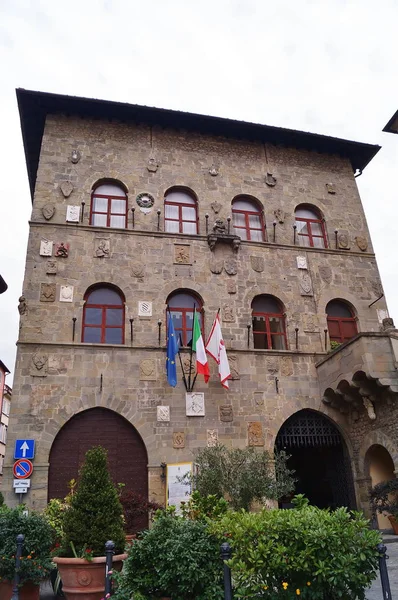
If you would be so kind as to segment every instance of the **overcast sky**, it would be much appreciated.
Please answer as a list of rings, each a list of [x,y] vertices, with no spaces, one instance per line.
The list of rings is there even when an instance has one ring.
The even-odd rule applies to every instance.
[[[28,228],[31,206],[15,93],[15,87],[120,101],[207,114],[302,130],[383,145],[382,149],[357,181],[371,232],[391,316],[398,320],[397,242],[398,234],[398,204],[396,200],[398,156],[398,135],[382,133],[382,129],[398,107],[398,1],[394,0],[204,0],[194,2],[190,0],[0,0],[0,114],[1,126],[0,163],[0,272],[9,285],[8,291],[0,296],[0,357],[13,373],[19,318],[17,307],[22,288]]]

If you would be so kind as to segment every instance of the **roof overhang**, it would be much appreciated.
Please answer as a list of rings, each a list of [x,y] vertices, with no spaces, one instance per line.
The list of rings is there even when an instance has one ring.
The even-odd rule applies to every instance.
[[[395,112],[395,113],[388,122],[383,129],[383,132],[398,134],[398,111]]]
[[[4,293],[8,288],[8,286],[7,284],[1,275],[0,276],[0,294]]]
[[[4,363],[0,360],[0,368],[5,374],[9,374],[10,372],[9,370]]]
[[[113,119],[126,122],[144,123],[150,125],[192,131],[238,139],[243,139],[331,154],[337,154],[350,160],[353,169],[362,171],[379,150],[380,146],[299,131],[223,118],[117,102],[100,100],[26,90],[16,89],[27,168],[32,198],[34,193],[42,139],[46,117],[50,114],[61,114],[100,119]]]

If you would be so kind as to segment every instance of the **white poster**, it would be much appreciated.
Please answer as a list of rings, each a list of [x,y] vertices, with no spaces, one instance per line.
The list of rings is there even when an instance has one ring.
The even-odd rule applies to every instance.
[[[167,469],[166,490],[167,488],[166,503],[167,506],[175,505],[177,514],[180,512],[180,506],[181,502],[186,502],[190,499],[191,491],[191,481],[190,476],[181,480],[185,475],[190,474],[192,475],[192,463],[184,463],[168,464]]]

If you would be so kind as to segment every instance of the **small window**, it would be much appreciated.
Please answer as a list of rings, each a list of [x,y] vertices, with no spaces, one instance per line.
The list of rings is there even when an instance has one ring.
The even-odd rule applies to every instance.
[[[264,241],[265,239],[264,233],[265,227],[262,209],[255,200],[245,196],[240,196],[233,200],[232,205],[232,209],[233,225],[235,234],[240,236],[242,240],[255,241]]]
[[[197,201],[193,195],[183,189],[177,188],[173,188],[166,193],[164,201],[165,213],[165,231],[171,233],[182,233],[194,235],[198,233]]]
[[[313,207],[306,205],[299,205],[295,211],[295,222],[297,229],[297,233],[300,245],[303,246],[321,248],[327,248],[327,242],[325,224],[321,214]]]
[[[346,302],[339,300],[331,300],[326,307],[328,329],[330,341],[335,341],[341,343],[343,343],[358,334],[356,319],[352,309]]]
[[[10,412],[10,402],[7,398],[3,398],[3,401],[2,412],[5,416],[9,416]]]
[[[86,293],[83,315],[83,321],[82,342],[91,343],[124,344],[124,320],[125,316],[124,301],[119,292],[110,287],[98,287]]]
[[[193,319],[194,306],[196,309],[200,325],[203,333],[202,302],[195,296],[188,292],[180,292],[170,296],[167,302],[173,321],[175,331],[181,345],[186,346],[190,345],[192,339]]]
[[[284,311],[280,301],[275,297],[268,295],[262,295],[254,298],[252,305],[252,320],[254,347],[256,349],[266,349],[285,350],[287,346]]]
[[[92,193],[91,204],[90,224],[95,226],[119,228],[123,229],[127,228],[127,196],[124,190],[119,185],[109,182],[96,186]]]

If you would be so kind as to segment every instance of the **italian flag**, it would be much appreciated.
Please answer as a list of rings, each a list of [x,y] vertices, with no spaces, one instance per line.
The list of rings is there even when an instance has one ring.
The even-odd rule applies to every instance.
[[[192,340],[192,349],[196,354],[196,369],[197,373],[203,374],[205,382],[207,383],[210,377],[210,372],[203,340],[198,317],[196,311],[194,311],[193,337]]]

